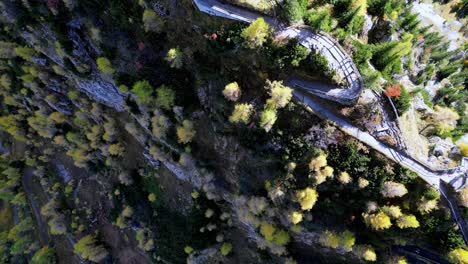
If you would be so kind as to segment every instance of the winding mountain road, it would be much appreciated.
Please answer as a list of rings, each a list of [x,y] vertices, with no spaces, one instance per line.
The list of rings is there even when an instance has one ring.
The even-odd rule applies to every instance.
[[[314,33],[301,26],[296,26],[284,28],[276,19],[235,6],[222,3],[217,0],[193,0],[196,7],[201,11],[211,15],[249,23],[261,17],[276,29],[277,33],[276,38],[297,38],[300,44],[309,49],[317,51],[327,58],[330,67],[342,75],[347,83],[347,87],[339,87],[328,84],[303,80],[295,78],[288,79],[285,83],[293,88],[299,88],[294,90],[294,96],[296,100],[300,101],[318,116],[331,121],[344,132],[381,153],[388,158],[418,174],[422,179],[440,191],[442,195],[447,201],[454,219],[457,223],[466,242],[468,245],[468,225],[459,212],[456,202],[456,198],[449,192],[441,181],[451,186],[456,190],[464,186],[468,175],[468,158],[463,159],[461,166],[444,170],[438,170],[432,169],[429,163],[421,162],[410,156],[404,151],[394,148],[379,141],[367,132],[361,130],[312,99],[311,94],[346,105],[353,105],[358,99],[363,88],[363,83],[359,72],[350,57],[334,39],[324,33]]]

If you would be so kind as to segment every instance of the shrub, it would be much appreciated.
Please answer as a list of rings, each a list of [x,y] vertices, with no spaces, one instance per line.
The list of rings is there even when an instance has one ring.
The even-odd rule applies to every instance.
[[[265,22],[263,18],[258,18],[242,31],[241,36],[245,41],[246,42],[246,46],[250,48],[257,48],[262,46],[266,40],[270,33],[269,25]]]
[[[105,74],[107,74],[112,75],[115,71],[112,67],[112,66],[110,62],[107,58],[101,57],[99,57],[96,62],[100,71]]]
[[[241,90],[237,82],[233,82],[226,85],[223,91],[223,96],[224,94],[225,98],[231,101],[236,101],[240,98],[241,94]]]
[[[178,138],[178,142],[181,143],[185,144],[191,142],[196,133],[194,129],[193,124],[192,122],[188,120],[185,120],[182,122],[182,126],[178,126],[176,130]]]
[[[230,123],[238,123],[243,122],[241,123],[247,124],[248,123],[253,110],[253,106],[250,104],[244,103],[246,104],[236,104],[232,114],[229,118]]]
[[[175,93],[172,89],[164,85],[159,87],[156,91],[156,104],[160,107],[166,110],[171,110],[172,108],[175,104]]]

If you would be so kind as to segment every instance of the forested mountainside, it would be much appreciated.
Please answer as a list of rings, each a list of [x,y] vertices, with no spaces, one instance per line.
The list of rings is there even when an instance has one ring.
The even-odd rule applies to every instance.
[[[431,1],[365,0],[1,0],[0,13],[0,263],[288,263],[468,263],[468,188],[466,184],[468,157],[467,20],[468,4],[466,0]]]

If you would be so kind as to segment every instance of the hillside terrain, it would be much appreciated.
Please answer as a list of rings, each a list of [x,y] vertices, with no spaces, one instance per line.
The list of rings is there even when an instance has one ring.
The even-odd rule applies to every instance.
[[[468,1],[327,0],[1,0],[0,13],[0,263],[68,264],[79,263],[286,263],[468,263],[468,90],[467,25]]]

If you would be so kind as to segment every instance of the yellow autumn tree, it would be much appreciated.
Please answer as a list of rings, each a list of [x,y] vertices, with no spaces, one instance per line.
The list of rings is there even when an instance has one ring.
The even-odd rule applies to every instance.
[[[380,212],[372,214],[370,214],[364,213],[363,216],[365,223],[373,229],[376,230],[381,230],[390,228],[392,224],[391,225],[390,217],[382,211],[380,211]]]
[[[312,208],[316,202],[318,197],[316,190],[309,187],[305,188],[296,192],[296,196],[301,206],[301,209],[306,211],[312,209]]]
[[[401,210],[399,206],[384,206],[381,208],[383,212],[389,216],[394,219],[397,219],[402,216],[402,214]]]
[[[468,157],[468,143],[461,142],[458,146],[463,156]]]
[[[266,82],[266,86],[265,88],[269,91],[270,97],[271,98],[267,100],[267,108],[276,109],[284,108],[290,101],[292,98],[292,89],[284,85],[282,81],[273,81],[267,80]]]
[[[421,200],[420,204],[418,206],[418,211],[422,214],[426,214],[432,211],[437,208],[438,202],[438,200],[430,200],[423,197]]]
[[[372,246],[366,245],[359,245],[356,250],[356,254],[366,261],[373,262],[377,260],[377,256]]]
[[[232,114],[229,118],[230,123],[242,123],[246,124],[248,123],[253,110],[253,106],[251,104],[245,103],[243,104],[236,104]]]
[[[340,240],[338,235],[333,231],[326,230],[320,235],[319,240],[319,241],[322,246],[329,247],[335,249],[338,247]]]
[[[196,133],[192,122],[188,120],[184,120],[182,123],[182,126],[178,126],[176,130],[178,138],[178,142],[181,143],[185,144],[191,142]]]
[[[358,186],[360,189],[364,189],[365,188],[369,185],[369,181],[366,179],[361,177],[359,178],[358,179]]]
[[[351,176],[346,172],[341,172],[338,177],[338,181],[343,184],[347,184],[351,182],[352,180]]]
[[[295,225],[301,222],[303,218],[303,214],[301,212],[296,211],[292,212],[289,216],[289,220]]]
[[[451,263],[458,264],[468,264],[468,251],[464,249],[460,248],[459,248],[451,251],[448,255],[448,257]]]
[[[312,171],[318,171],[323,167],[327,166],[327,157],[323,153],[318,156],[312,159],[311,160],[309,164],[309,169]]]
[[[408,263],[405,257],[399,256],[395,256],[397,257],[393,257],[389,260],[388,264],[406,264]]]
[[[223,91],[223,96],[224,94],[225,98],[231,101],[236,101],[240,98],[241,94],[241,90],[237,82],[233,82],[226,85]]]
[[[396,223],[398,227],[403,229],[406,228],[416,228],[420,225],[417,219],[414,215],[402,215],[402,216],[398,218]]]

